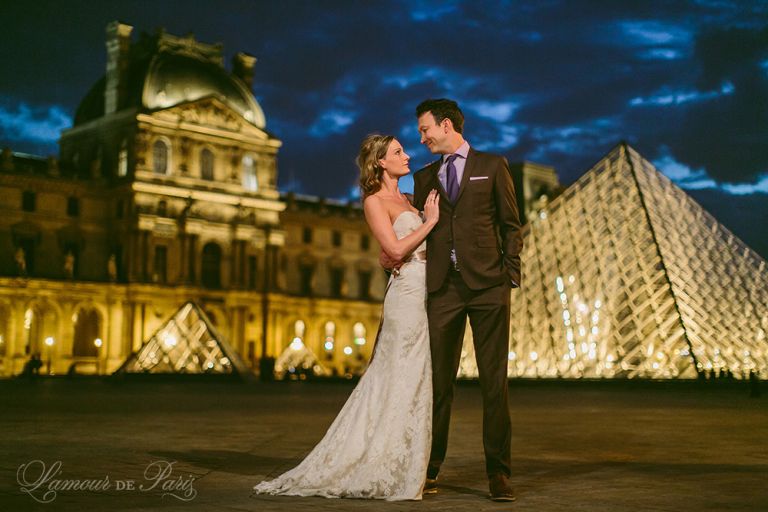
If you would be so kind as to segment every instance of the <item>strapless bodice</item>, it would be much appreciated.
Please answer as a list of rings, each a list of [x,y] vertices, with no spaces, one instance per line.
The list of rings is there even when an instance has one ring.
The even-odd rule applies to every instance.
[[[399,214],[393,223],[393,229],[398,239],[402,239],[420,226],[423,222],[421,217],[418,213],[408,210],[406,210]],[[406,261],[416,260],[419,261],[426,261],[426,239],[417,247]]]

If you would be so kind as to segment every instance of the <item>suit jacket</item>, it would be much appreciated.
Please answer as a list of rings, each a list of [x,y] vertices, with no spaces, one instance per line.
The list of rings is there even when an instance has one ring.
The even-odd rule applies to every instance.
[[[423,210],[426,197],[433,188],[440,192],[440,219],[427,238],[427,287],[429,292],[435,292],[442,286],[451,267],[450,252],[454,248],[462,278],[469,288],[477,290],[499,285],[506,281],[514,288],[521,284],[521,270],[520,255],[523,244],[515,190],[507,161],[503,156],[477,151],[470,148],[460,186],[459,194],[455,204],[451,203],[438,177],[441,160],[431,163],[414,174],[414,204],[419,210]]]

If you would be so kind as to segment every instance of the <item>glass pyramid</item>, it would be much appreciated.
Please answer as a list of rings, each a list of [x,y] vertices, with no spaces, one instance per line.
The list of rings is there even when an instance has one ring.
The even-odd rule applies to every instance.
[[[119,374],[149,373],[154,374],[235,374],[243,376],[250,374],[250,370],[244,364],[237,353],[220,336],[202,310],[195,303],[187,302],[161,327],[156,331],[152,337],[114,373]]]
[[[304,379],[308,376],[328,376],[332,373],[321,364],[313,352],[304,344],[300,338],[296,337],[288,347],[280,354],[275,363],[275,377],[278,379]]]
[[[513,291],[508,375],[518,377],[579,378],[695,378],[699,376],[729,374],[742,379],[752,371],[765,375],[768,370],[768,270],[764,260],[720,224],[697,203],[626,144],[619,145],[528,223],[524,236],[523,289]],[[477,377],[471,339],[465,340],[459,376]]]

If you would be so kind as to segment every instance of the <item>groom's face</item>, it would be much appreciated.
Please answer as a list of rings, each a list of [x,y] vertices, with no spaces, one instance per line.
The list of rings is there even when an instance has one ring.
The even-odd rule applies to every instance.
[[[427,112],[418,117],[418,128],[421,138],[421,143],[425,145],[432,154],[442,154],[450,152],[450,147],[448,147],[448,132],[445,120],[439,124],[436,123],[434,116],[431,112]]]

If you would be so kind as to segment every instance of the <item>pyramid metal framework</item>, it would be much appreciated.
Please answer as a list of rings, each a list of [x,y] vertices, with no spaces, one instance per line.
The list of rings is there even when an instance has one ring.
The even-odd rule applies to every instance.
[[[689,378],[728,371],[742,379],[752,371],[768,375],[768,272],[765,261],[725,228],[689,196],[626,144],[619,145],[529,223],[524,237],[523,288],[512,293],[509,364],[510,377],[614,378]],[[462,355],[460,376],[477,377],[471,338],[468,334]]]
[[[227,374],[246,376],[251,373],[240,357],[226,342],[214,327],[203,311],[195,303],[187,302],[161,327],[154,333],[150,339],[117,370],[115,374]]]

